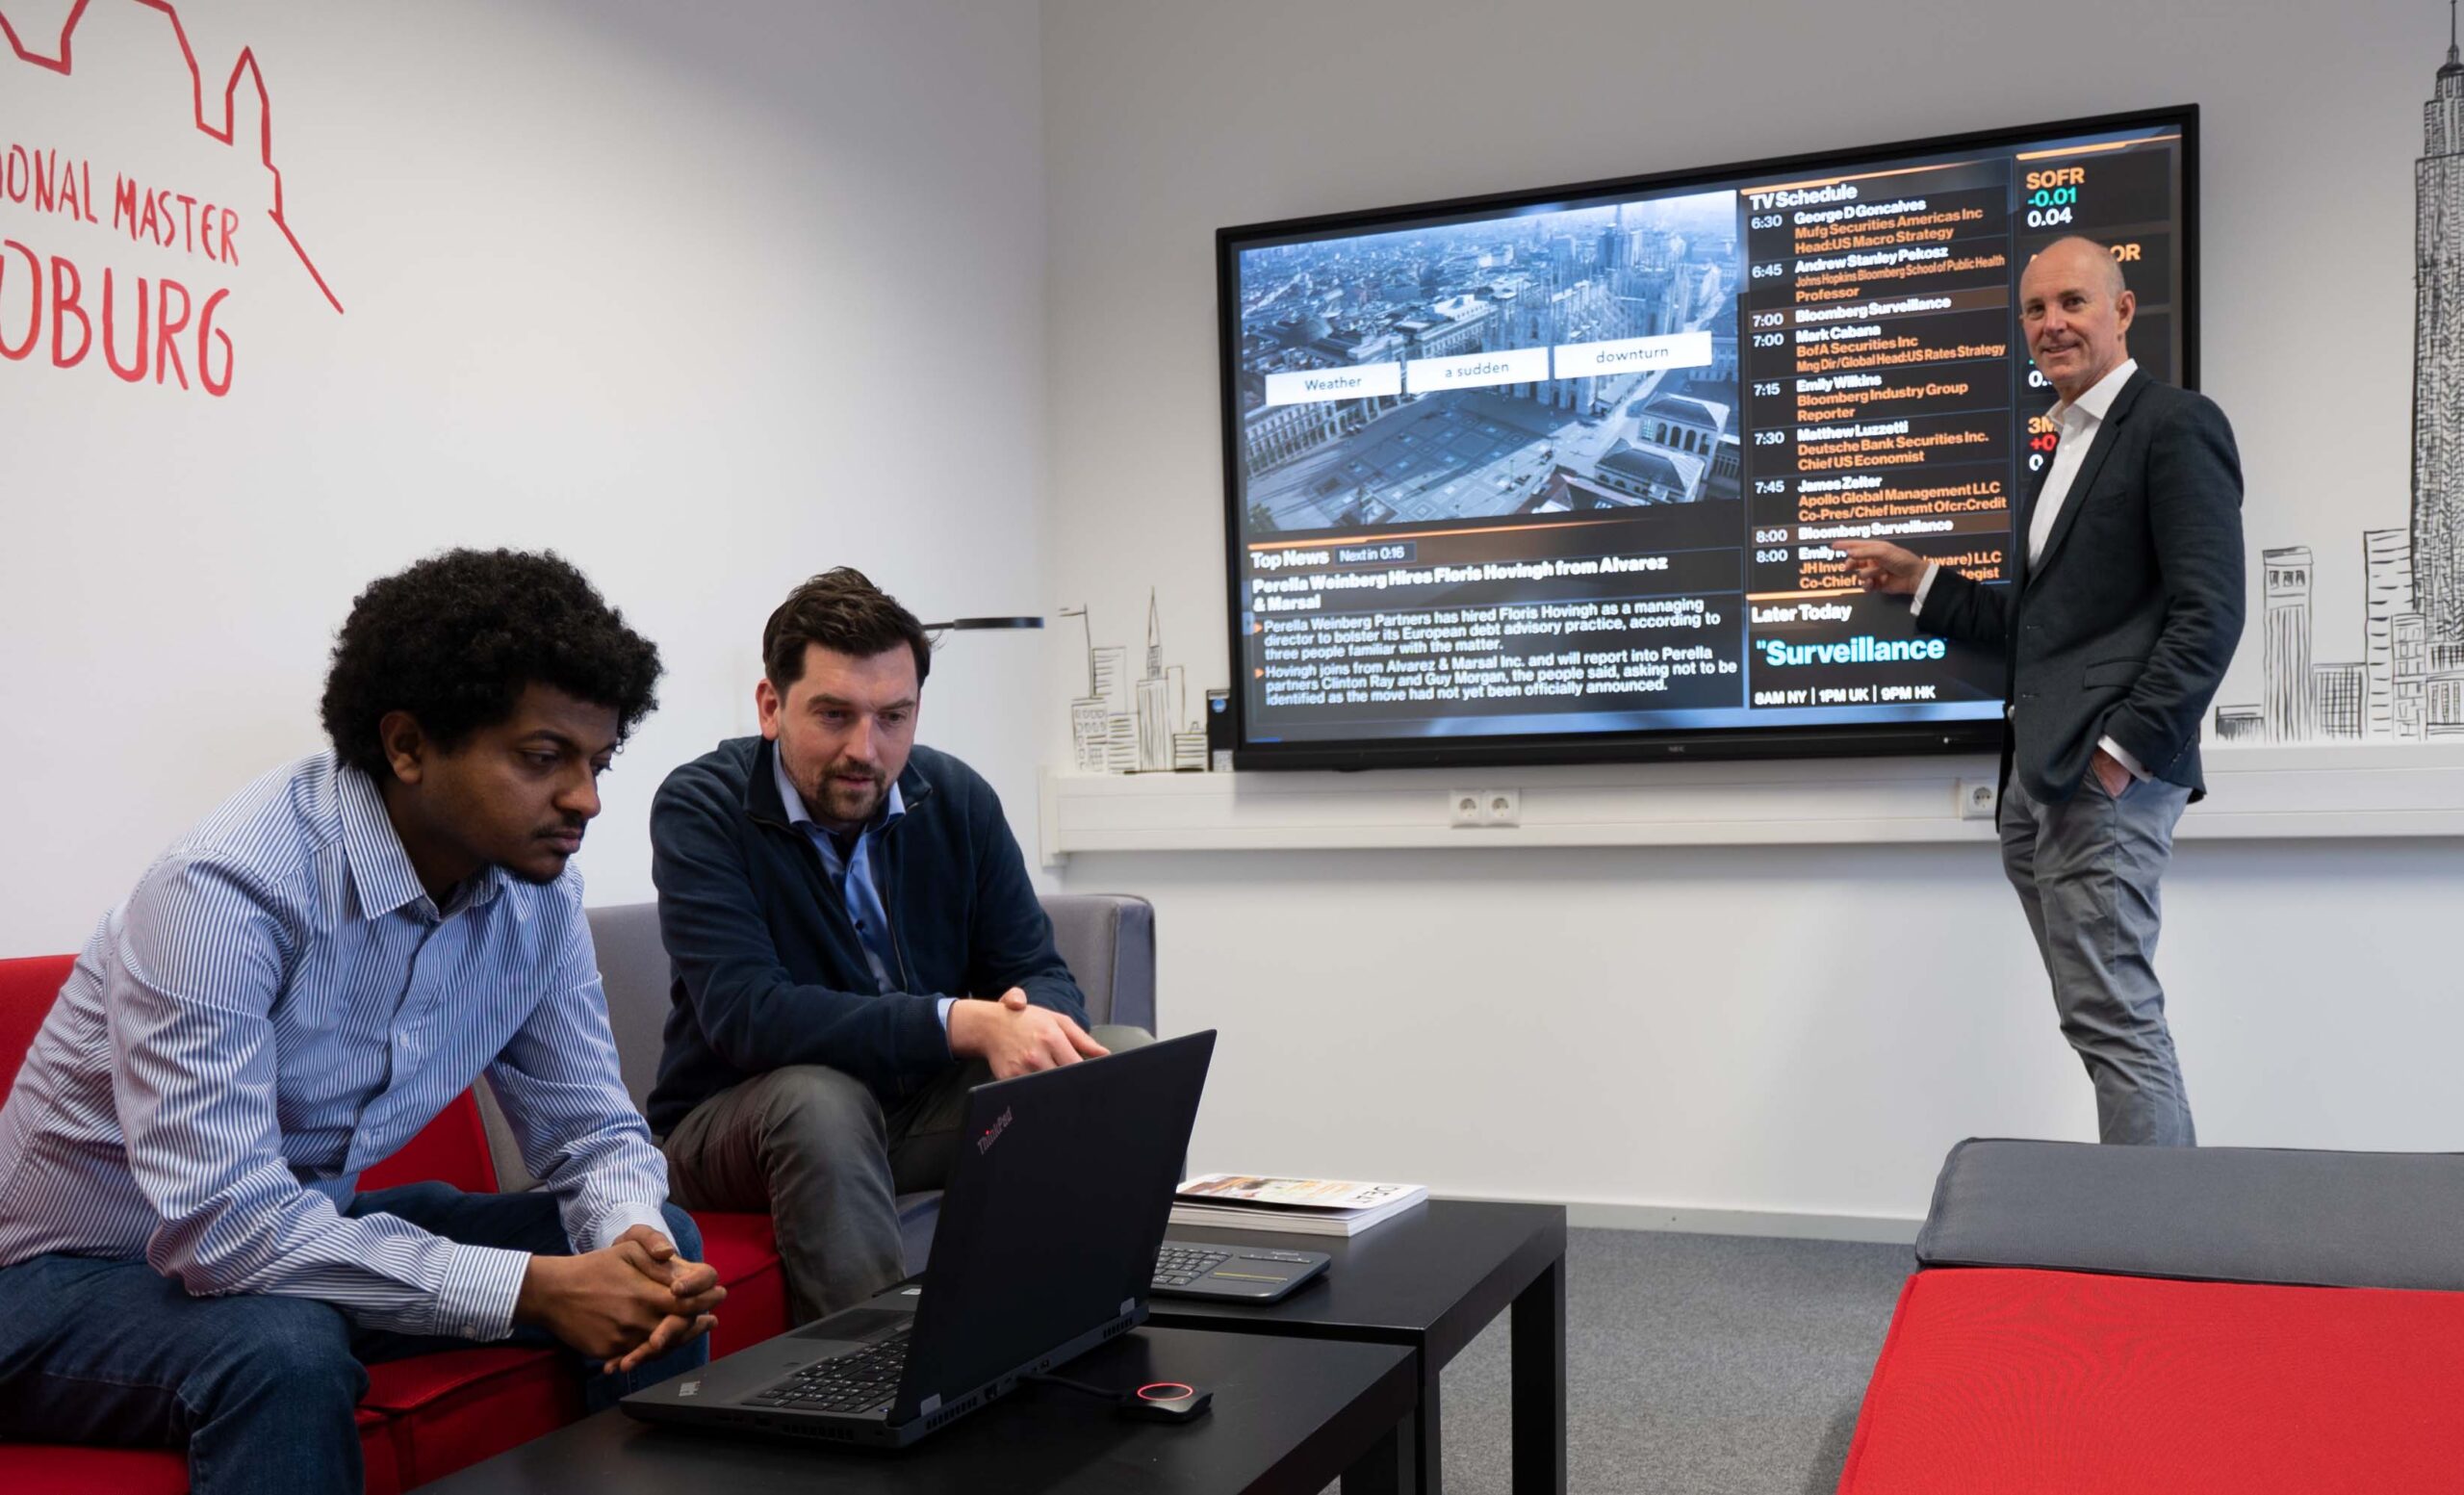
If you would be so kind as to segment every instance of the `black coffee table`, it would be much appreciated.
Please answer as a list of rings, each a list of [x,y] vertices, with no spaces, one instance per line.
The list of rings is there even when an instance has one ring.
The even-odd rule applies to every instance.
[[[1150,1301],[1151,1325],[1401,1345],[1415,1350],[1419,1390],[1406,1487],[1429,1495],[1442,1491],[1439,1375],[1445,1365],[1511,1304],[1512,1488],[1519,1495],[1562,1495],[1566,1488],[1565,1286],[1566,1217],[1562,1206],[1435,1199],[1351,1238],[1173,1225],[1171,1238],[1328,1250],[1335,1260],[1323,1277],[1270,1307],[1161,1297]]]
[[[1148,1327],[1134,1331],[1069,1363],[1060,1374],[1100,1385],[1131,1386],[1163,1379],[1194,1381],[1214,1391],[1213,1410],[1194,1424],[1167,1425],[1125,1419],[1103,1402],[1051,1385],[1029,1384],[901,1452],[880,1453],[711,1435],[638,1423],[616,1409],[598,1414],[422,1488],[422,1495],[508,1495],[545,1490],[587,1491],[591,1495],[680,1495],[702,1489],[732,1495],[917,1495],[1061,1490],[1114,1495],[1314,1495],[1333,1481],[1392,1495],[1401,1487],[1405,1431],[1416,1392],[1412,1353],[1399,1346],[1286,1340]]]

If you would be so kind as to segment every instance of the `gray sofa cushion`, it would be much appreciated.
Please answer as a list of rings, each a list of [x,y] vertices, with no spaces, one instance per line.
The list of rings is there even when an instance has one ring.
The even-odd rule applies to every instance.
[[[654,902],[589,909],[587,914],[625,1084],[638,1109],[645,1104],[655,1078],[663,1048],[663,1027],[671,1006],[671,967],[663,945]]]
[[[2143,1147],[1973,1138],[1951,1149],[1915,1249],[1921,1265],[2021,1267],[2231,1282],[2464,1290],[2464,1155],[2213,1147]]]
[[[662,1027],[670,1005],[670,967],[660,938],[655,903],[641,903],[586,910],[623,1078],[637,1110],[645,1103],[663,1050]],[[526,1167],[489,1087],[484,1082],[475,1089],[501,1190],[524,1191],[535,1183]]]
[[[1156,958],[1152,906],[1145,899],[1124,894],[1043,894],[1040,900],[1053,926],[1056,948],[1085,994],[1091,1024],[1126,1024],[1154,1032]]]

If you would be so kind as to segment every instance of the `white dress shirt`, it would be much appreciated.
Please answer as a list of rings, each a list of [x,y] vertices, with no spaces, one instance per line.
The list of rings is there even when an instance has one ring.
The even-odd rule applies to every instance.
[[[2039,562],[2086,455],[2115,399],[2138,367],[2135,359],[2126,359],[2074,400],[2058,403],[2049,413],[2060,432],[2052,462],[2032,515],[2027,539],[2027,555],[2031,569]],[[2098,746],[2141,781],[2152,777],[2133,756],[2108,736],[2101,739]],[[1920,611],[1940,565],[1930,562],[1912,599],[1912,611]]]

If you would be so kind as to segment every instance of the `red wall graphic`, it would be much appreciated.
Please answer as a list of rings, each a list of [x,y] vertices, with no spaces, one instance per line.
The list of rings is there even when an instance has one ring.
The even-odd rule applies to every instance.
[[[22,363],[44,349],[55,368],[73,369],[99,349],[103,363],[122,381],[191,388],[190,370],[208,396],[227,396],[235,374],[234,348],[227,328],[229,289],[193,288],[168,275],[126,277],[108,266],[90,277],[72,257],[38,249],[13,237],[0,240],[0,359]],[[134,242],[175,250],[225,267],[241,261],[241,212],[235,208],[116,171],[98,185],[92,160],[68,156],[58,146],[0,140],[0,207],[21,207],[122,233]],[[242,87],[253,90],[260,121],[255,154],[271,183],[267,215],[321,296],[339,315],[344,305],[288,221],[283,175],[275,161],[271,96],[253,48],[242,48],[220,90],[219,121],[210,116],[206,77],[171,0],[105,0],[155,13],[177,47],[190,78],[194,129],[224,147],[235,146]],[[75,72],[77,33],[93,0],[74,0],[49,51],[25,38],[0,3],[0,32],[15,61],[0,56],[0,74],[21,64],[69,78]]]

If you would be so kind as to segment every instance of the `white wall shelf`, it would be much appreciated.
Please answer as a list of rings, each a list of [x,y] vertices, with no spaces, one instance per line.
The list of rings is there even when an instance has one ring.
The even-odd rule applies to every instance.
[[[1992,823],[1959,814],[1963,786],[1994,778],[1993,758],[1962,756],[1928,759],[1840,759],[1816,761],[1630,764],[1475,769],[1114,775],[1043,772],[1040,788],[1040,847],[1046,865],[1059,865],[1070,853],[1293,849],[1383,849],[1991,841]],[[2248,839],[2464,837],[2464,744],[2210,749],[2207,770],[2211,797],[2185,814],[2182,838]],[[1513,827],[1451,825],[1451,791],[1495,787],[1519,790],[1521,817]]]

